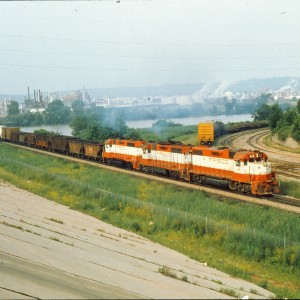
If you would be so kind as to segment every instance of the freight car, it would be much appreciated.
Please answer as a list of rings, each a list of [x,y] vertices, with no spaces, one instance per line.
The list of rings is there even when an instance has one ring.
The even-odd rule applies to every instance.
[[[55,135],[49,135],[49,140],[50,138],[49,145],[49,150],[53,152],[59,152],[64,154],[68,154],[70,153],[69,148],[69,141],[76,140],[78,140],[77,139],[71,136]]]
[[[25,136],[25,145],[29,147],[36,147],[36,135],[33,133],[26,133]]]
[[[202,145],[212,145],[214,141],[214,122],[212,121],[210,122],[202,122],[198,124],[198,143]]]
[[[83,141],[83,149],[84,157],[89,159],[98,160],[98,161],[102,160],[102,157],[103,145],[97,142],[95,142]]]
[[[82,140],[70,140],[69,143],[69,153],[70,155],[82,158],[84,157],[84,153],[83,142]]]
[[[276,175],[272,170],[266,154],[258,150],[233,149],[226,147],[194,146],[171,142],[161,142],[157,143],[140,140],[122,139],[108,139],[103,146],[99,143],[84,141],[71,137],[66,136],[40,135],[32,133],[25,133],[16,131],[12,136],[13,140],[7,140],[32,147],[39,147],[43,149],[66,154],[99,161],[106,164],[111,164],[139,171],[155,174],[163,174],[170,177],[195,183],[202,184],[207,183],[225,187],[233,191],[237,191],[257,195],[270,195],[275,193],[279,193],[279,185],[276,179]]]
[[[18,135],[18,143],[22,145],[24,145],[26,141],[26,133],[24,132],[19,132]]]
[[[35,143],[36,148],[40,149],[49,150],[50,150],[51,146],[50,137],[50,135],[44,134],[35,134],[36,144]]]
[[[12,137],[13,132],[14,133],[16,133],[20,132],[20,128],[16,127],[2,127],[1,138],[6,141],[11,141]]]

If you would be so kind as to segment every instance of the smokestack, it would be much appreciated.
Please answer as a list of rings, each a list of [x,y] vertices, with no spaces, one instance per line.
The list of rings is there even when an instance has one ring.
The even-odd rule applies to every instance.
[[[30,100],[30,89],[28,85],[28,98],[26,99]]]
[[[36,103],[36,90],[34,90],[34,100]]]

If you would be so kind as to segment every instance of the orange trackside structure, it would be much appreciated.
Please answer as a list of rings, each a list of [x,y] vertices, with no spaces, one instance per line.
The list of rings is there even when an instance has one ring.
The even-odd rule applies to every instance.
[[[192,149],[192,166],[190,170],[190,175],[191,181],[202,182],[209,178],[211,178],[228,183],[230,189],[260,195],[266,195],[280,192],[279,191],[279,186],[275,177],[275,173],[271,171],[271,166],[265,153],[258,151],[232,149],[226,147],[214,148],[199,146]]]
[[[191,160],[191,150],[192,146],[188,145],[168,143],[164,144],[156,143],[151,143],[149,142],[143,146],[143,152],[142,157],[140,161],[140,169],[150,172],[154,172],[157,170],[162,170],[168,175],[174,178],[181,178],[189,181],[188,170],[190,168]]]
[[[209,145],[213,144],[214,140],[214,124],[211,120],[211,122],[202,122],[198,124],[198,143],[202,145]]]
[[[125,164],[129,167],[136,169],[138,169],[140,159],[143,151],[142,147],[147,141],[139,140],[111,139],[107,139],[105,143],[103,150],[102,157],[104,162],[111,163],[120,163]]]

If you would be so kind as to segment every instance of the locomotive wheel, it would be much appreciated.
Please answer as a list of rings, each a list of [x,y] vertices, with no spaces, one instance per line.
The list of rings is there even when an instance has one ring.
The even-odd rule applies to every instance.
[[[205,176],[196,174],[191,174],[191,182],[195,182],[201,184],[205,182]]]
[[[240,184],[242,183],[238,184],[238,188],[237,186],[239,192],[244,192],[244,184]]]
[[[240,183],[238,186],[238,191],[241,192],[246,193],[250,193],[250,191],[251,189],[249,184],[244,184]]]
[[[180,177],[180,175],[178,171],[170,171],[170,177],[174,178],[175,179],[179,179]]]
[[[229,181],[229,186],[230,190],[235,191],[237,190],[237,182],[233,181]]]
[[[248,184],[244,184],[245,188],[244,191],[245,189],[245,193],[250,193],[251,191],[251,186]]]

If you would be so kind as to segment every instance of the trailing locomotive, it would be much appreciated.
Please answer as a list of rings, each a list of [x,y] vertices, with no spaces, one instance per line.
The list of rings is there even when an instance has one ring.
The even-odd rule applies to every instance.
[[[271,195],[279,192],[279,185],[275,174],[272,170],[267,155],[263,152],[257,150],[233,149],[226,147],[193,146],[175,142],[165,142],[155,143],[142,140],[120,139],[109,139],[103,144],[81,140],[73,137],[42,134],[37,134],[22,132],[18,129],[6,128],[2,127],[0,139],[28,146],[79,157],[96,160],[106,164],[111,164],[153,174],[163,174],[174,179],[178,179],[200,184],[208,183],[225,187],[231,190],[256,195]]]

